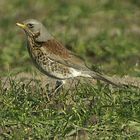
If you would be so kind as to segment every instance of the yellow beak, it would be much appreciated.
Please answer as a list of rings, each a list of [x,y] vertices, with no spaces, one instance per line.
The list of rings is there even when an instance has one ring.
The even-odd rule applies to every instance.
[[[26,25],[21,23],[16,23],[16,25],[24,29],[26,28]]]

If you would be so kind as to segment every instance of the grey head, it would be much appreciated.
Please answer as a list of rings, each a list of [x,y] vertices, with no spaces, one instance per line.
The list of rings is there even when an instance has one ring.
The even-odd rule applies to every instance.
[[[17,25],[24,29],[25,33],[26,31],[27,36],[30,36],[30,34],[38,34],[38,35],[35,39],[35,41],[40,42],[45,42],[53,38],[51,34],[47,31],[46,27],[40,22],[34,19],[28,19],[24,21],[23,21],[22,25],[21,23],[17,23]]]

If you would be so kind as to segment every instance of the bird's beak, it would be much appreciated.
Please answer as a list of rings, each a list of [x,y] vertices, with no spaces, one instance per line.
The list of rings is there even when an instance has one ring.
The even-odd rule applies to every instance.
[[[16,25],[23,29],[26,29],[27,26],[25,24],[21,23],[16,23]]]
[[[23,29],[28,36],[33,37],[34,37],[34,35],[31,30],[30,30],[26,24],[22,23],[16,23],[17,26]]]

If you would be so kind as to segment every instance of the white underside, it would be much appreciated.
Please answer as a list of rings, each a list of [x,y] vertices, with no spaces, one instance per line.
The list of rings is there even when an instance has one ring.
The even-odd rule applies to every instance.
[[[72,77],[79,77],[77,76],[86,77],[92,77],[88,74],[85,74],[80,71],[73,68],[70,68],[70,71],[72,75]]]

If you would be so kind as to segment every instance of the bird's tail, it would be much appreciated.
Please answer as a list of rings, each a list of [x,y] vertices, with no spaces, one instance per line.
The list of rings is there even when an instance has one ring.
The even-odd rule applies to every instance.
[[[95,79],[103,81],[115,86],[120,87],[120,84],[112,81],[111,78],[111,77],[103,75],[97,72],[91,71],[84,71],[83,73],[83,77],[85,74],[85,78],[87,74],[87,78],[89,74],[89,77],[91,77]]]

